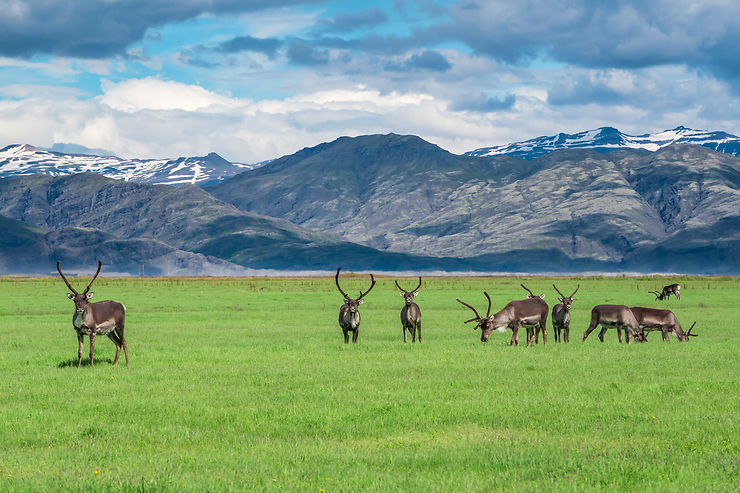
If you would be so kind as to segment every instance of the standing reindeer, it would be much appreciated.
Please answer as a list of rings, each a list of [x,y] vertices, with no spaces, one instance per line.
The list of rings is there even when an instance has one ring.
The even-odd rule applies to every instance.
[[[416,342],[416,336],[418,331],[418,339],[421,344],[422,339],[421,334],[421,315],[419,307],[413,300],[418,294],[418,290],[421,286],[421,277],[419,277],[419,283],[417,287],[410,291],[405,290],[399,285],[397,281],[394,281],[400,291],[399,295],[404,298],[405,304],[401,311],[401,318],[404,344],[407,342],[407,328],[412,336],[412,342]]]
[[[336,285],[340,293],[344,296],[345,302],[340,308],[339,317],[339,324],[343,331],[345,344],[349,343],[349,331],[353,332],[352,340],[353,344],[357,342],[360,323],[359,305],[364,303],[363,297],[369,293],[373,289],[375,282],[373,275],[370,273],[371,281],[370,288],[364,293],[360,290],[360,296],[355,299],[350,298],[341,288],[339,284],[339,275],[341,267],[339,267],[336,274],[335,279]]]
[[[645,338],[644,333],[636,319],[630,308],[624,305],[598,305],[592,308],[591,317],[591,321],[588,329],[584,332],[582,341],[585,341],[589,334],[600,324],[603,327],[598,336],[601,342],[603,342],[604,334],[609,327],[617,327],[619,342],[622,343],[621,329],[625,329],[627,333],[627,344],[633,339],[637,342],[644,342]]]
[[[675,315],[672,311],[640,307],[631,307],[631,310],[640,326],[646,331],[660,330],[664,341],[669,341],[668,333],[672,333],[679,341],[687,342],[691,336],[695,337],[699,334],[692,334],[691,331],[694,327],[696,323],[695,321],[687,332],[683,331],[680,323]]]
[[[663,287],[661,292],[655,291],[648,291],[652,294],[656,294],[656,300],[669,300],[672,293],[680,302],[680,285],[679,283],[668,285]]]
[[[486,342],[494,329],[504,333],[507,327],[512,328],[512,337],[510,345],[518,345],[518,329],[524,325],[527,329],[527,343],[531,346],[534,339],[533,327],[539,324],[543,327],[545,326],[548,312],[548,306],[540,296],[523,300],[510,301],[503,309],[491,316],[491,299],[488,294],[484,292],[488,302],[486,317],[481,317],[473,307],[457,298],[458,302],[471,309],[476,317],[464,322],[468,323],[473,321],[478,322],[474,329],[481,328],[481,341]],[[546,332],[544,338],[546,343]]]
[[[546,326],[542,324],[540,324],[535,327],[535,331],[534,340],[535,344],[538,344],[539,335],[540,329],[543,333],[543,345],[547,344],[546,343],[547,335],[546,330]],[[531,299],[538,298],[544,301],[545,297],[545,293],[539,295],[535,295],[523,284],[519,284],[523,289],[528,292],[527,299]],[[546,322],[546,316],[545,319]],[[529,329],[528,332],[529,335]]]
[[[552,321],[556,342],[569,342],[569,335],[570,313],[572,303],[574,299],[574,296],[580,287],[580,283],[571,295],[567,297],[562,294],[553,283],[553,286],[560,296],[558,299],[561,303],[555,305],[552,310]],[[564,331],[564,340],[561,336],[561,330]]]
[[[83,293],[78,293],[70,284],[62,272],[58,261],[57,270],[71,292],[66,295],[75,302],[75,311],[73,315],[73,326],[78,336],[78,357],[77,368],[81,366],[83,346],[83,339],[85,335],[89,336],[90,342],[89,348],[90,366],[93,367],[94,359],[94,350],[96,335],[107,335],[114,343],[117,348],[113,365],[116,366],[118,362],[121,348],[123,348],[128,367],[129,361],[124,333],[125,306],[117,301],[108,300],[91,303],[89,301],[95,294],[89,290],[101,270],[102,264],[99,260],[97,271]]]

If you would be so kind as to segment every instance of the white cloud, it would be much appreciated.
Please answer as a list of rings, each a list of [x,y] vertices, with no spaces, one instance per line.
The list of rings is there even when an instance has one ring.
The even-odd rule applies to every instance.
[[[141,79],[132,79],[117,83],[106,81],[102,82],[103,95],[99,97],[99,101],[115,110],[133,113],[142,110],[177,110],[190,111],[201,110],[213,106],[228,106],[231,102],[230,98],[222,96],[195,85],[189,85],[172,81],[165,81],[152,77]]]

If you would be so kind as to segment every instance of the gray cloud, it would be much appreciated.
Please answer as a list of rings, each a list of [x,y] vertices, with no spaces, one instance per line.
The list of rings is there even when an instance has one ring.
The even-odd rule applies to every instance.
[[[327,51],[315,48],[309,43],[303,40],[294,40],[288,45],[287,54],[289,60],[294,64],[310,66],[324,65],[329,62],[329,56]]]
[[[0,14],[0,55],[15,57],[30,57],[36,54],[46,54],[87,58],[102,58],[125,53],[127,46],[144,38],[148,29],[174,22],[181,22],[205,13],[231,13],[250,12],[284,6],[322,3],[324,0],[166,0],[154,2],[139,0],[122,0],[114,2],[103,2],[84,0],[41,0],[22,2],[18,8],[5,8]]]
[[[377,8],[370,8],[361,11],[349,13],[340,13],[332,18],[320,21],[318,28],[322,31],[344,33],[381,25],[388,22],[388,17],[384,12]]]
[[[282,44],[282,41],[272,38],[257,38],[250,36],[240,36],[219,44],[215,50],[227,53],[234,53],[243,51],[258,52],[273,57]]]
[[[427,50],[413,55],[401,63],[389,63],[385,65],[386,70],[397,71],[428,70],[438,72],[447,72],[452,66],[444,56],[438,52]]]
[[[661,65],[686,65],[726,77],[740,75],[740,60],[733,51],[740,41],[740,31],[733,25],[740,14],[740,3],[733,0],[709,2],[696,2],[689,0],[656,0],[648,3],[638,0],[612,0],[605,2],[594,2],[590,0],[559,0],[511,2],[500,0],[492,0],[484,2],[469,2],[455,5],[449,11],[449,20],[429,29],[441,39],[462,41],[479,53],[510,64],[528,63],[538,59],[553,60],[583,67],[636,69]]]

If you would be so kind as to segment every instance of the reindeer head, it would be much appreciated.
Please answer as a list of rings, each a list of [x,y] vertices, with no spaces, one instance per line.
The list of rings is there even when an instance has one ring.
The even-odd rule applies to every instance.
[[[490,316],[491,306],[491,299],[485,290],[484,294],[488,301],[488,306],[486,314],[486,317],[480,317],[475,308],[468,304],[457,298],[456,299],[458,302],[471,309],[474,313],[475,317],[464,322],[465,323],[476,322],[474,330],[481,328],[481,342],[487,342],[493,330],[498,329],[495,316]]]
[[[94,293],[89,291],[90,288],[101,270],[102,263],[99,260],[97,270],[90,282],[82,293],[78,293],[70,284],[62,272],[60,266],[60,262],[57,262],[57,269],[60,275],[71,292],[67,294],[68,298],[74,301],[76,310],[78,313],[84,311],[91,298],[93,297]]]
[[[574,296],[580,287],[579,283],[576,289],[569,297],[565,297],[558,289],[553,282],[553,286],[560,296],[558,299],[563,304],[565,309],[568,311],[571,309],[571,306],[574,299]]]
[[[404,298],[405,302],[407,306],[412,304],[414,299],[418,294],[418,290],[421,286],[421,277],[419,277],[419,283],[417,287],[409,291],[405,290],[399,285],[397,281],[394,281],[399,290],[400,290],[399,295]]]
[[[674,332],[674,333],[679,341],[686,342],[689,340],[689,337],[697,337],[699,334],[692,334],[691,332],[697,322],[695,320],[694,322],[687,332],[683,332],[679,325]]]
[[[354,299],[349,297],[341,288],[339,284],[339,274],[342,267],[339,267],[335,276],[336,285],[339,291],[344,297],[345,303],[349,308],[351,313],[356,313],[358,309],[359,305],[364,303],[363,297],[369,293],[373,288],[376,282],[372,274],[370,274],[371,280],[371,284],[369,289],[363,293],[364,292],[360,291],[360,296]]]

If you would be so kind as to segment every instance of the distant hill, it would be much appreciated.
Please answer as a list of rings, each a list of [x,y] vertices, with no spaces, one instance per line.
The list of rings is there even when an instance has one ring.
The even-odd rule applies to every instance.
[[[109,155],[97,155],[105,150],[91,150],[70,144],[59,145],[56,149],[63,149],[67,152],[43,149],[26,144],[21,145],[10,145],[0,149],[0,177],[20,176],[36,174],[46,174],[54,176],[67,175],[86,172],[92,172],[120,180],[153,184],[168,184],[173,185],[214,183],[228,178],[258,165],[231,163],[215,153],[199,157],[182,157],[174,159],[124,159]],[[90,151],[94,154],[86,154],[72,151]]]
[[[485,157],[500,155],[511,155],[530,160],[556,150],[567,149],[591,149],[602,152],[606,152],[621,149],[642,149],[654,151],[671,144],[696,144],[720,152],[740,156],[740,137],[720,131],[695,130],[681,126],[653,134],[646,134],[634,136],[623,133],[612,127],[603,127],[574,134],[561,133],[551,136],[544,136],[524,141],[496,146],[480,148],[464,154],[471,156]]]

